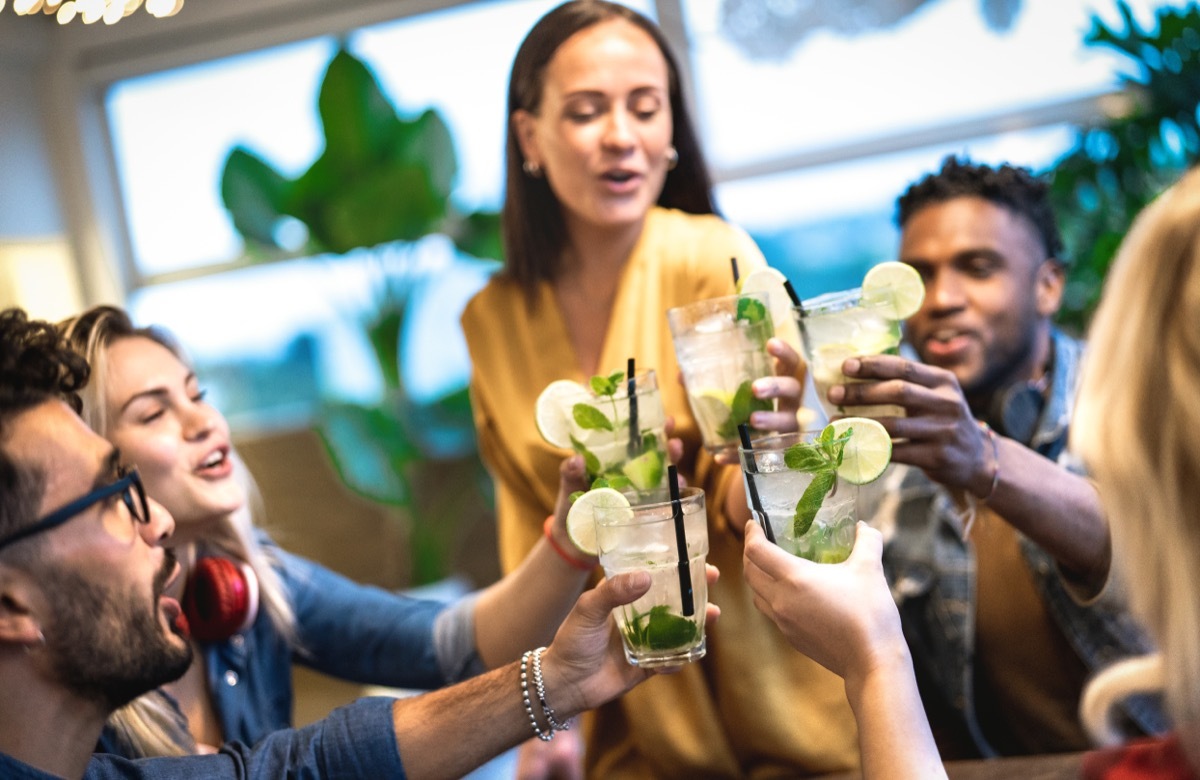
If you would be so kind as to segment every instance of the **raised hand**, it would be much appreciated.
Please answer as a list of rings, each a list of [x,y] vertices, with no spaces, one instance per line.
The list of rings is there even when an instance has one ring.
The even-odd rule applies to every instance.
[[[991,493],[995,453],[986,433],[976,421],[956,377],[949,371],[896,356],[876,355],[851,358],[844,362],[843,371],[849,377],[866,381],[832,386],[827,398],[836,405],[894,405],[904,407],[907,416],[878,418],[895,441],[891,460],[921,468],[932,479],[944,485],[966,489],[980,498]]]

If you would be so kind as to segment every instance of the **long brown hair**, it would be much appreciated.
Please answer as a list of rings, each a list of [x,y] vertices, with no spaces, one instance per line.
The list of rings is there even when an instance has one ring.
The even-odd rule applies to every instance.
[[[506,194],[502,211],[502,225],[505,260],[503,275],[519,284],[531,299],[539,281],[556,279],[567,237],[561,205],[544,178],[535,178],[524,174],[522,155],[513,118],[518,109],[537,114],[542,100],[546,67],[562,44],[574,34],[604,21],[622,19],[645,31],[656,43],[667,63],[670,106],[673,120],[673,144],[678,154],[678,166],[669,171],[657,204],[695,214],[717,213],[712,198],[710,179],[691,118],[685,106],[677,63],[662,32],[651,20],[624,6],[604,0],[573,0],[551,10],[538,21],[524,39],[516,55],[510,77],[507,108],[508,125],[506,147]]]

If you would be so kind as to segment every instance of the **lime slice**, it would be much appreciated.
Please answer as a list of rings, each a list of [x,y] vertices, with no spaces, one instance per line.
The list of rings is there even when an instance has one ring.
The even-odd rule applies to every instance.
[[[919,273],[910,265],[896,261],[887,261],[872,267],[865,276],[862,285],[862,294],[864,302],[885,302],[891,305],[891,319],[904,320],[914,315],[920,309],[924,299],[925,289]]]
[[[891,460],[892,446],[891,438],[883,425],[873,419],[861,417],[847,417],[831,422],[835,436],[841,436],[848,429],[854,430],[843,451],[842,465],[838,468],[838,475],[849,482],[859,485],[874,481],[882,475]]]
[[[652,449],[645,452],[627,462],[622,468],[622,472],[632,483],[635,488],[640,491],[648,491],[661,485],[665,471],[661,452]]]
[[[620,492],[612,488],[602,487],[585,492],[575,500],[570,509],[566,519],[568,535],[574,545],[584,554],[594,556],[598,555],[594,509],[598,507],[610,509],[626,508],[630,506],[628,499]]]
[[[767,292],[768,305],[774,326],[776,336],[799,352],[801,348],[799,331],[793,312],[791,300],[784,285],[787,280],[784,274],[772,267],[764,267],[753,270],[739,281],[739,293]]]
[[[734,394],[720,389],[706,389],[698,392],[692,398],[694,412],[700,425],[715,429],[723,425],[731,417]]]
[[[579,383],[569,380],[556,380],[548,385],[536,399],[535,418],[538,431],[545,441],[556,447],[568,449],[572,446],[570,438],[571,432],[572,407],[577,402],[590,396],[589,391]]]

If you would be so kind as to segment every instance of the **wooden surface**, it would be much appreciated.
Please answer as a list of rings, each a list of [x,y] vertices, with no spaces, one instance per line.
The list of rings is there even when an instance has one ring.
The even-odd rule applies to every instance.
[[[950,780],[1077,780],[1081,754],[1064,754],[1043,756],[948,762],[945,766]],[[858,771],[821,776],[820,780],[861,780],[862,776]]]

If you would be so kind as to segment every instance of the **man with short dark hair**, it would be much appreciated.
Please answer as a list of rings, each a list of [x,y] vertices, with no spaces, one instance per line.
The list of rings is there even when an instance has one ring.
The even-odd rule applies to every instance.
[[[879,520],[888,539],[884,557],[931,715],[946,755],[1009,755],[1080,750],[1088,746],[1076,712],[1084,679],[1098,667],[1125,654],[1148,649],[1144,636],[1111,595],[1096,599],[1109,574],[1109,536],[1097,493],[1085,477],[1069,469],[1065,451],[1082,345],[1053,326],[1065,286],[1062,246],[1044,182],[1008,164],[993,168],[948,157],[939,171],[912,185],[898,200],[901,260],[918,270],[926,286],[924,304],[906,323],[906,339],[921,361],[883,355],[848,359],[845,375],[867,381],[831,387],[827,396],[835,405],[892,404],[904,407],[907,416],[880,419],[896,441],[892,461],[913,467],[891,473]],[[1158,709],[1144,700],[1128,710],[1143,730],[1163,727]]]
[[[252,748],[233,742],[214,755],[129,761],[92,752],[107,716],[118,706],[180,675],[190,662],[191,647],[175,624],[180,604],[162,593],[179,568],[162,546],[175,527],[168,512],[144,494],[137,472],[122,468],[118,451],[82,423],[74,394],[86,381],[87,367],[58,337],[50,324],[28,320],[23,311],[0,311],[0,691],[0,777],[41,778],[361,777],[458,776],[537,732],[548,735],[571,716],[614,698],[646,678],[650,672],[628,665],[611,629],[611,610],[644,594],[651,582],[646,573],[617,576],[582,595],[548,649],[463,683],[407,700],[366,699],[337,710],[326,720],[301,729],[276,732]]]

